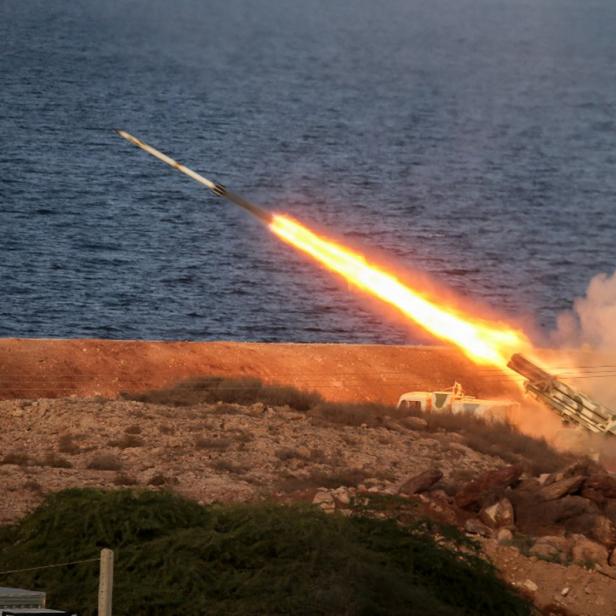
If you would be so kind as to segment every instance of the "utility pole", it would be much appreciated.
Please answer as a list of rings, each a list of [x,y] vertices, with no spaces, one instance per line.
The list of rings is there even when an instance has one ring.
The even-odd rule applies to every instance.
[[[98,606],[98,616],[112,616],[112,602],[113,580],[113,575],[114,555],[112,549],[104,548],[100,554],[100,574],[99,583]]]

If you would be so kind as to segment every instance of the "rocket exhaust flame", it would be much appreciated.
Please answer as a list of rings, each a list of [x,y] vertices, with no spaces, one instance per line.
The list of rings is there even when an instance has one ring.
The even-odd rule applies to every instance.
[[[458,346],[476,363],[493,365],[504,368],[512,354],[530,347],[530,343],[522,333],[501,324],[493,325],[481,320],[473,318],[454,309],[427,299],[420,293],[399,281],[395,276],[366,261],[364,257],[311,231],[299,223],[283,215],[274,215],[269,228],[281,239],[308,254],[331,270],[344,277],[349,283],[395,307],[406,316],[438,338],[448,341]]]
[[[326,238],[322,237],[296,221],[284,215],[272,214],[192,170],[126,132],[116,129],[118,135],[155,157],[207,187],[215,194],[223,197],[246,210],[266,224],[273,233],[282,240],[309,255],[330,270],[342,276],[348,283],[396,308],[407,317],[438,338],[455,344],[472,360],[480,364],[489,364],[505,369],[510,356],[530,348],[530,344],[523,333],[501,323],[491,323],[465,314],[434,299],[428,299],[420,292],[400,282],[395,276],[368,262],[360,255]]]

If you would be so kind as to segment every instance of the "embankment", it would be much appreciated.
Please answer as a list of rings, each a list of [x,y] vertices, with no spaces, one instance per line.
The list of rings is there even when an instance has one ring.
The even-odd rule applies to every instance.
[[[268,383],[280,383],[317,391],[330,400],[395,402],[404,391],[450,387],[455,380],[460,381],[468,392],[480,396],[511,394],[514,390],[506,378],[495,369],[477,367],[455,349],[438,347],[373,345],[216,342],[118,341],[89,339],[0,339],[0,399],[31,399],[75,396],[84,397],[95,396],[116,397],[121,391],[144,391],[168,386],[184,379],[202,375],[255,376]]]

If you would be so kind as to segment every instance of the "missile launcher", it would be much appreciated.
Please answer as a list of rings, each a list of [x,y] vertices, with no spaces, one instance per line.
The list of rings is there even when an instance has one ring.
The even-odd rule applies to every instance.
[[[555,376],[549,373],[519,354],[515,354],[510,359],[508,367],[527,379],[525,386],[526,390],[534,397],[562,416],[562,420],[577,424],[592,432],[616,436],[616,413],[605,406],[593,400],[585,394],[578,391]]]

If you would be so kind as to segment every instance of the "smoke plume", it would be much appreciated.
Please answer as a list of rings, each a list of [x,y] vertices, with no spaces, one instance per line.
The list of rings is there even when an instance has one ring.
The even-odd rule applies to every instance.
[[[559,348],[575,352],[568,355],[580,373],[576,385],[612,408],[616,408],[616,271],[612,274],[600,273],[591,280],[584,297],[576,298],[571,311],[559,315],[554,340]]]

